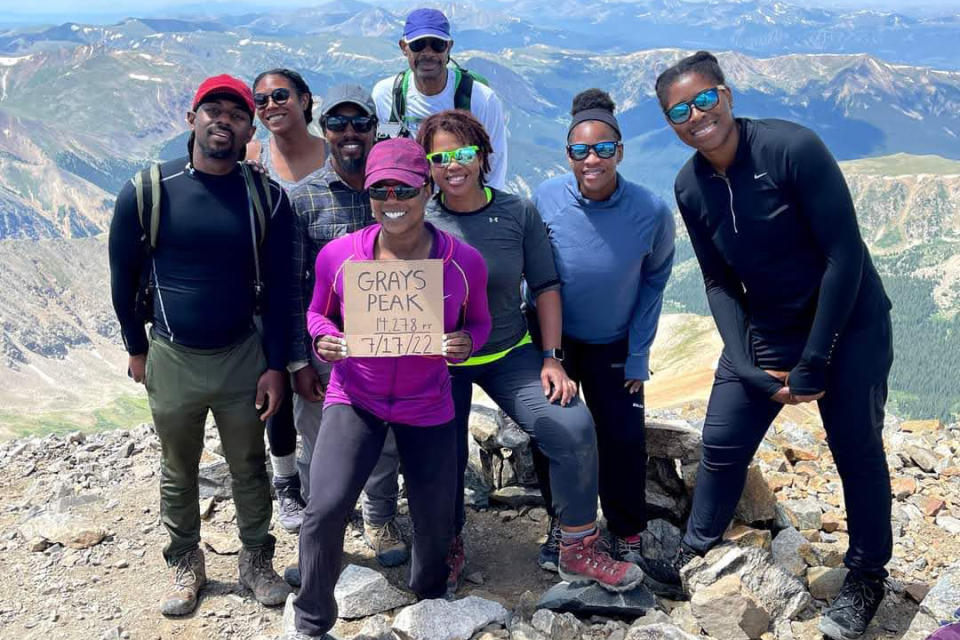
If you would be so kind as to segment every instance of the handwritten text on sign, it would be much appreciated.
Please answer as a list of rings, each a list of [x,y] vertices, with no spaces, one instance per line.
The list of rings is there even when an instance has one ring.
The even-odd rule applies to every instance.
[[[441,260],[430,259],[413,261],[367,261],[347,262],[344,266],[344,320],[348,351],[351,356],[374,357],[393,357],[407,355],[440,355],[443,330],[443,264]]]

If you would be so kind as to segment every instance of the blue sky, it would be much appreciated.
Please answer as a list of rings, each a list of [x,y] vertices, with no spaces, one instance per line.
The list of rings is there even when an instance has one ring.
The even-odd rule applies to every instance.
[[[38,23],[64,21],[93,22],[110,21],[129,16],[152,16],[173,15],[200,9],[202,13],[212,14],[223,13],[237,13],[268,8],[291,8],[324,4],[327,0],[210,0],[200,2],[196,0],[155,0],[146,5],[140,0],[87,0],[80,5],[76,0],[49,0],[27,7],[25,3],[14,6],[6,0],[1,0],[0,5],[0,20],[13,20],[23,23]],[[896,9],[916,11],[918,6],[925,6],[941,12],[952,10],[956,13],[957,0],[784,0],[790,4],[813,6]],[[409,6],[415,3],[411,0],[366,0],[371,4],[383,6],[400,5]]]

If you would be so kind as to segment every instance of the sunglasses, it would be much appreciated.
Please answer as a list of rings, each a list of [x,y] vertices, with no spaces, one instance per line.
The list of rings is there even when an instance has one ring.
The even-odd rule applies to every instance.
[[[408,43],[406,44],[412,52],[418,53],[424,50],[429,45],[432,50],[437,53],[443,53],[447,48],[450,42],[440,39],[427,37],[429,38],[421,38]]]
[[[616,141],[603,141],[592,145],[583,143],[573,144],[567,146],[567,153],[571,159],[578,161],[584,160],[589,154],[592,149],[598,158],[605,159],[612,158],[616,153],[620,143]]]
[[[376,116],[355,116],[333,115],[325,115],[321,120],[321,124],[324,129],[339,133],[346,130],[348,124],[358,133],[367,133],[376,125]]]
[[[438,151],[427,154],[426,158],[431,165],[438,167],[445,167],[455,161],[459,164],[464,165],[474,162],[477,158],[479,146],[467,146],[448,151]]]
[[[268,102],[271,98],[276,105],[281,105],[286,103],[289,99],[291,95],[290,89],[281,87],[276,89],[269,93],[255,93],[253,97],[254,103],[259,109],[267,106]]]
[[[404,185],[393,185],[389,186],[371,186],[368,190],[371,200],[384,201],[388,200],[391,196],[398,201],[412,199],[420,193],[422,187],[416,187]]]
[[[677,125],[685,123],[690,119],[694,107],[701,112],[706,112],[711,110],[716,107],[720,99],[719,90],[727,88],[723,85],[717,85],[717,86],[700,92],[688,101],[678,103],[663,111],[670,122]]]

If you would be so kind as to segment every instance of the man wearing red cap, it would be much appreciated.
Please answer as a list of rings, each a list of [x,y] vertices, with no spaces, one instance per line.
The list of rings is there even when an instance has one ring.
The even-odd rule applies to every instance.
[[[127,183],[118,195],[110,230],[109,247],[113,303],[127,351],[130,378],[146,386],[154,423],[162,447],[161,518],[171,540],[162,552],[169,566],[175,569],[173,586],[160,605],[163,615],[184,615],[193,611],[206,578],[200,536],[198,468],[204,442],[204,426],[208,410],[213,412],[230,473],[242,548],[239,558],[240,581],[264,605],[282,604],[289,590],[272,568],[275,539],[269,533],[272,509],[265,459],[263,421],[277,410],[282,394],[282,377],[288,358],[288,312],[291,266],[292,212],[283,192],[274,182],[246,181],[238,163],[254,131],[252,94],[244,82],[222,74],[203,81],[185,118],[191,131],[188,156],[159,165],[159,180],[148,189]],[[254,205],[265,205],[264,222],[255,221]],[[255,313],[262,318],[262,333],[254,329]],[[139,315],[144,297],[153,300]],[[149,337],[143,322],[151,323]]]

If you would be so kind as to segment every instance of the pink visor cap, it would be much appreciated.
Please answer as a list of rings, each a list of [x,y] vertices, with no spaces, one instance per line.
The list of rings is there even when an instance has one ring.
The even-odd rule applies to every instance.
[[[424,149],[416,142],[409,138],[395,138],[385,140],[374,145],[367,158],[364,186],[365,189],[381,181],[388,180],[396,180],[406,185],[414,187],[420,187],[426,184],[430,175],[430,171]]]

